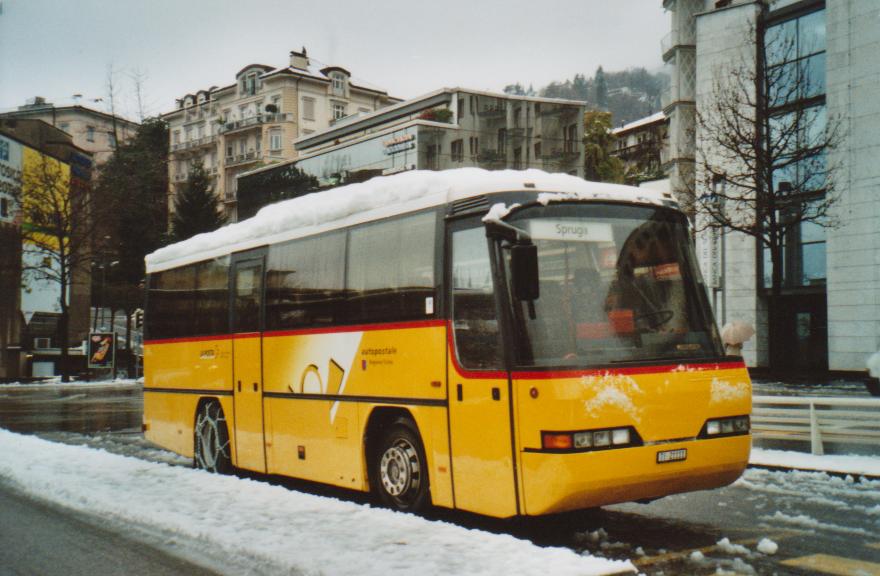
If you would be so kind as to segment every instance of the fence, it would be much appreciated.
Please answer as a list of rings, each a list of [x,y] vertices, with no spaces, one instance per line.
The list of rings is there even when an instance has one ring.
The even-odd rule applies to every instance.
[[[824,443],[836,443],[880,445],[880,398],[791,397],[755,396],[753,400],[752,431],[755,438],[802,441],[810,441],[812,454],[824,455]]]

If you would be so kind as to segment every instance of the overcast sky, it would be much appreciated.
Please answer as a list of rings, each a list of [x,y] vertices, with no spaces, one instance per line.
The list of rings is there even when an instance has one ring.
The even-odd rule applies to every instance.
[[[203,88],[234,83],[234,73],[250,62],[286,67],[290,50],[305,46],[313,60],[346,67],[355,79],[382,87],[394,96],[409,98],[449,85],[496,91],[515,81],[536,87],[580,73],[590,76],[600,64],[608,71],[640,66],[656,70],[661,64],[660,39],[670,28],[660,0],[452,0],[437,3],[412,0],[254,0],[0,0],[0,111],[12,109],[34,96],[43,96],[60,106],[73,103],[72,94],[82,94],[81,103],[102,109],[107,104],[89,102],[107,96],[107,69],[114,68],[120,112],[133,116],[137,110],[130,76],[137,70],[147,77],[143,85],[148,115],[172,110],[175,98]]]

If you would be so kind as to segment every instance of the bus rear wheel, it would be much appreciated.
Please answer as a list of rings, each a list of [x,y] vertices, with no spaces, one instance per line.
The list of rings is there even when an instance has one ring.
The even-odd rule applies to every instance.
[[[413,424],[409,420],[401,419],[391,426],[384,435],[373,457],[373,485],[381,500],[385,505],[398,510],[410,512],[419,512],[425,509],[429,500],[428,474],[426,460],[421,442]]]
[[[217,401],[208,401],[201,405],[198,412],[194,432],[194,467],[214,473],[229,474],[233,471],[230,453],[230,446],[228,430],[222,408]]]

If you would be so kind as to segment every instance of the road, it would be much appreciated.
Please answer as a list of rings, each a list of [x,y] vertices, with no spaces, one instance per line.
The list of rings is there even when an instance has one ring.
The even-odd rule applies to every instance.
[[[833,477],[822,474],[749,469],[739,481],[724,489],[671,496],[649,504],[627,504],[558,517],[534,520],[498,521],[445,510],[433,511],[431,517],[469,527],[516,535],[541,545],[562,546],[607,557],[632,560],[644,574],[685,575],[725,573],[795,575],[822,573],[880,576],[880,481]],[[0,426],[62,442],[85,444],[112,452],[175,465],[190,466],[189,460],[148,445],[140,432],[142,394],[139,386],[129,384],[77,390],[39,389],[0,390]],[[282,483],[293,489],[363,501],[364,496],[310,484],[264,477],[264,481]],[[757,545],[765,537],[779,546],[773,556],[756,552]],[[826,572],[815,571],[821,564]]]
[[[95,525],[96,519],[82,518],[70,513],[23,497],[0,485],[0,510],[2,514],[0,525],[0,573],[5,575],[76,576],[104,576],[130,574],[148,574],[152,576],[174,576],[184,574],[196,576],[209,576],[215,573],[168,554],[156,548]]]

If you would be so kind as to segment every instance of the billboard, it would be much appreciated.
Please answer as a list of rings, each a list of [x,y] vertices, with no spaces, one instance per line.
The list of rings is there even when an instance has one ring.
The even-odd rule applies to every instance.
[[[115,332],[102,332],[89,334],[87,351],[89,368],[98,368],[113,369],[115,362]]]

